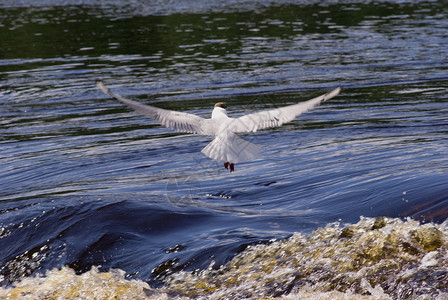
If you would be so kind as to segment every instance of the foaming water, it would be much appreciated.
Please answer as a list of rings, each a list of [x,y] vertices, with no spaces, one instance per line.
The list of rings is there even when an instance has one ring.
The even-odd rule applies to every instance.
[[[23,279],[12,287],[2,289],[0,295],[9,299],[28,296],[33,299],[41,297],[48,299],[68,298],[109,297],[145,299],[186,298],[192,297],[202,299],[259,299],[260,297],[294,299],[444,299],[448,294],[447,278],[448,280],[448,229],[446,223],[438,224],[428,223],[424,225],[410,219],[404,220],[380,217],[382,218],[362,218],[358,223],[342,226],[338,223],[330,224],[309,234],[296,233],[286,239],[248,246],[245,250],[217,269],[211,264],[209,268],[192,272],[182,271],[165,275],[159,278],[164,282],[163,288],[156,289],[139,280],[129,280],[125,278],[125,272],[118,270],[100,272],[96,268],[77,276],[74,271],[66,267],[49,271],[43,276]]]
[[[150,290],[148,284],[138,280],[126,280],[124,276],[125,272],[118,270],[112,270],[109,272],[99,272],[95,267],[91,270],[81,275],[76,275],[73,269],[65,267],[60,270],[56,269],[48,271],[44,277],[24,278],[15,288],[7,289],[3,289],[0,293],[2,298],[9,299],[43,299],[107,299],[112,298],[127,299],[168,299],[162,295],[153,298],[149,298],[145,292]]]

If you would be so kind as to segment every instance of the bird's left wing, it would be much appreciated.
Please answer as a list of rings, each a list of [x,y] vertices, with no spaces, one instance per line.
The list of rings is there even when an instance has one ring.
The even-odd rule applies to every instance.
[[[262,129],[281,126],[283,124],[291,121],[296,117],[305,112],[313,108],[322,102],[338,95],[341,89],[337,88],[325,94],[307,101],[296,104],[274,109],[262,111],[246,115],[235,119],[227,125],[229,130],[236,133],[251,132],[255,132]]]
[[[195,115],[187,113],[163,109],[152,106],[146,105],[140,103],[126,98],[110,91],[101,81],[97,81],[97,87],[107,95],[118,100],[141,114],[149,117],[164,126],[180,132],[192,133],[206,135],[213,135],[213,125],[210,119],[205,119]]]

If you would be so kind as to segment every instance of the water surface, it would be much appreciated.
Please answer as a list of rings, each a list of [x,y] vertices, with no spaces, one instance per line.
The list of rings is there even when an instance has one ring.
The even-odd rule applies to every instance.
[[[249,298],[290,296],[334,298],[359,297],[379,299],[447,295],[446,273],[448,194],[448,50],[448,5],[442,1],[345,1],[337,4],[330,1],[259,1],[239,1],[186,3],[109,1],[98,4],[82,1],[6,2],[0,4],[0,240],[1,296],[60,297],[104,297],[105,293],[134,297],[171,297]],[[284,126],[243,136],[248,140],[263,147],[262,153],[250,162],[238,164],[232,174],[200,153],[211,138],[172,132],[133,112],[95,89],[95,80],[102,79],[113,91],[143,103],[209,117],[214,102],[226,101],[232,116],[304,101],[340,86],[343,93]],[[349,263],[340,253],[360,259]],[[70,288],[61,291],[59,278]]]

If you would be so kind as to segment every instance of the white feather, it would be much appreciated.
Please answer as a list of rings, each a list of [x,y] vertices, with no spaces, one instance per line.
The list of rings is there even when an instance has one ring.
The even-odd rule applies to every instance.
[[[270,110],[263,111],[246,115],[238,118],[229,118],[225,109],[218,106],[213,109],[211,119],[205,119],[192,114],[167,110],[143,104],[123,97],[112,92],[99,80],[96,84],[103,92],[125,104],[136,111],[155,120],[164,126],[179,132],[184,132],[214,136],[213,141],[206,146],[201,152],[212,159],[225,162],[237,163],[249,160],[255,157],[260,151],[260,146],[253,144],[242,139],[235,134],[237,133],[254,132],[262,129],[280,126],[285,123],[289,122],[299,115],[313,108],[322,102],[327,100],[339,94],[340,87],[328,93],[307,101],[296,104]]]
[[[216,136],[201,152],[210,158],[218,161],[227,162],[237,163],[246,161],[251,159],[255,157],[260,151],[261,147],[244,140],[233,133],[229,131],[230,132],[224,132]]]
[[[163,109],[148,105],[145,105],[135,101],[126,98],[112,92],[100,81],[98,81],[97,85],[103,92],[125,104],[139,113],[149,117],[164,126],[179,132],[193,133],[203,135],[214,135],[214,130],[217,126],[216,122],[209,119],[205,119],[192,114]]]
[[[242,116],[234,120],[229,126],[229,130],[236,133],[251,132],[255,132],[262,129],[274,127],[278,127],[286,123],[291,121],[298,116],[320,104],[320,103],[332,98],[340,93],[340,88],[338,88],[328,93],[307,101],[296,104],[270,110],[263,111]]]

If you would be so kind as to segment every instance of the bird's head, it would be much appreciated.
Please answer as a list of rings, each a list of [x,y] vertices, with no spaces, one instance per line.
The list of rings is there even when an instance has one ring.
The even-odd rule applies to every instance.
[[[227,109],[227,105],[223,102],[219,102],[214,105],[215,109],[216,107],[220,107],[224,109]]]

